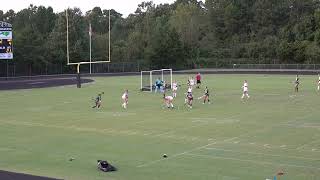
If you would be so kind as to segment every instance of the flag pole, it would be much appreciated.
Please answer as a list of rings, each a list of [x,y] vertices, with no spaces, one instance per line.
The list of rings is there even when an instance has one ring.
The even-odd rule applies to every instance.
[[[110,18],[110,8],[109,11],[109,20],[108,18],[109,22],[109,28],[108,26],[109,31],[108,36],[109,41],[108,44],[109,42],[108,46],[109,46],[108,50],[109,52],[108,51],[109,57],[109,62],[111,62],[111,52],[110,43],[111,45],[110,41],[111,35],[111,31],[110,33],[111,28],[110,21],[111,23]]]
[[[91,65],[92,59],[92,30],[91,23],[89,23],[89,37],[90,51],[90,75],[92,72],[92,63]]]
[[[67,42],[66,41],[67,47],[67,64],[69,64],[70,59],[69,55],[70,57],[69,52],[69,24],[68,15],[68,11],[69,7],[66,11],[66,34],[67,38],[66,36]]]

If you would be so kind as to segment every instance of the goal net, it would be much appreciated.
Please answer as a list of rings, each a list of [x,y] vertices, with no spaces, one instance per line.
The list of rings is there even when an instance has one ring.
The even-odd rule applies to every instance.
[[[155,83],[157,79],[162,80],[166,88],[167,89],[171,89],[172,83],[172,69],[161,69],[161,70],[143,71],[141,71],[141,90],[144,91],[148,91],[152,92],[155,88]]]

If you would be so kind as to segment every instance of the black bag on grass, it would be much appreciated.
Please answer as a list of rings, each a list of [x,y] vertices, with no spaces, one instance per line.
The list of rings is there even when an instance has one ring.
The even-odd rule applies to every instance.
[[[116,171],[118,169],[107,162],[108,161],[102,160],[97,160],[98,163],[97,166],[98,169],[104,172]]]

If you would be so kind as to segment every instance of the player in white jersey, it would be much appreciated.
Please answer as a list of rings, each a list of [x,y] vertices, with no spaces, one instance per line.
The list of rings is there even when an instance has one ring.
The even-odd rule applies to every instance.
[[[188,92],[186,96],[187,102],[187,104],[189,108],[192,108],[193,98],[193,97],[192,93],[190,93]]]
[[[164,94],[163,96],[164,102],[168,109],[169,108],[174,108],[173,103],[173,99],[175,99],[171,96],[167,96]]]
[[[247,98],[251,98],[250,97],[248,93],[248,85],[247,80],[245,80],[243,86],[242,85],[243,93],[243,94],[241,98],[244,99],[245,95]]]
[[[128,104],[128,90],[125,90],[125,91],[122,96],[123,97],[121,97],[123,102],[122,107],[126,109]]]
[[[191,85],[190,87],[189,85],[187,92],[188,93],[192,93],[192,89],[193,90]]]
[[[178,96],[177,95],[178,85],[176,81],[175,80],[172,84],[172,88],[173,96],[174,98]]]
[[[192,94],[192,86],[189,85],[187,92],[184,94],[186,95],[185,98],[185,104],[189,103],[188,102],[188,94]]]
[[[193,77],[192,76],[189,80],[189,83],[192,88],[195,84],[195,81]]]
[[[320,91],[320,75],[317,76],[319,76],[318,81],[317,85],[318,83],[318,87],[317,90]]]

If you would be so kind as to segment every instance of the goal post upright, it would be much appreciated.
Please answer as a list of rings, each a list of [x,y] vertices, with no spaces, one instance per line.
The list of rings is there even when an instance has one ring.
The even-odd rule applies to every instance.
[[[171,68],[170,75],[171,79],[171,83],[170,86],[172,90],[173,84],[173,77],[172,70]]]
[[[140,75],[140,81],[141,79],[140,84],[140,88],[141,92],[143,88],[143,79],[142,81],[143,77],[142,79],[143,73],[141,70]]]
[[[164,77],[163,72],[164,72],[162,68],[161,71],[161,77],[162,79],[160,80],[164,81]]]
[[[91,27],[91,22],[89,25],[90,32],[89,33],[90,38],[89,41],[90,45],[89,43],[90,48],[89,53],[90,54],[89,61],[71,62],[70,61],[70,54],[69,31],[69,17],[68,13],[69,7],[68,7],[65,12],[66,20],[66,46],[67,44],[66,50],[67,56],[66,54],[67,62],[67,66],[76,65],[77,75],[77,87],[80,88],[81,88],[80,66],[80,65],[85,64],[89,64],[90,66],[90,75],[91,73],[91,65],[93,64],[106,63],[110,63],[111,61],[111,19],[110,12],[111,10],[109,8],[109,12],[108,23],[109,21],[108,28],[108,56],[106,56],[104,57],[108,59],[107,60],[101,61],[93,61],[92,63],[91,50]]]
[[[152,78],[152,71],[150,71],[150,92],[152,92],[153,85]]]
[[[89,63],[88,61],[84,61],[71,63],[70,60],[70,50],[69,45],[70,47],[69,38],[69,17],[68,13],[69,7],[66,11],[66,41],[67,49],[66,47],[67,55],[67,65],[89,64],[106,63],[110,63],[111,61],[111,23],[110,25],[111,21],[110,11],[112,11],[109,8],[109,12],[108,23],[109,21],[108,28],[108,53],[107,60],[101,61],[91,61],[91,55],[90,55],[89,59]],[[89,27],[91,30],[91,24],[90,22]],[[90,49],[89,54],[91,54],[91,51]]]

